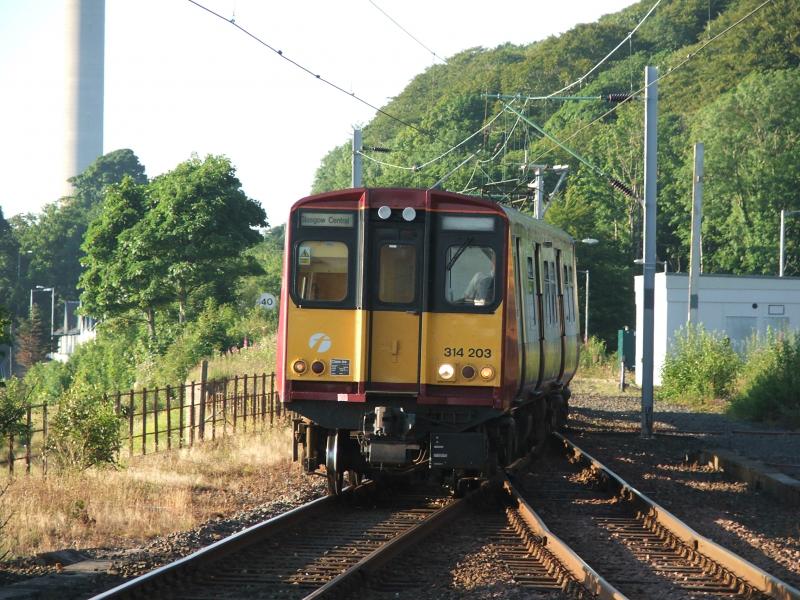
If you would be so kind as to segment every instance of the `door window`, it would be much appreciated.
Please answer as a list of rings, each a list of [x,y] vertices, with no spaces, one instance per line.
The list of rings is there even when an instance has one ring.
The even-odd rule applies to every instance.
[[[416,248],[412,245],[392,243],[381,245],[379,256],[379,276],[378,299],[384,303],[408,303],[413,302],[416,296],[415,286],[416,282]]]

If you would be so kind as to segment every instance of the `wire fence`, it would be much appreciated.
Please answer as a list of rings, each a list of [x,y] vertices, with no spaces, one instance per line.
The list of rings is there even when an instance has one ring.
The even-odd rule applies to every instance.
[[[183,385],[159,387],[106,394],[103,400],[113,404],[115,413],[120,419],[120,458],[190,447],[205,440],[212,440],[241,432],[258,432],[289,421],[291,415],[282,408],[275,390],[275,373],[263,373],[212,380],[192,381]],[[44,474],[48,470],[48,429],[58,410],[58,404],[32,404],[27,407],[23,420],[26,433],[22,436],[8,436],[0,453],[0,467],[14,473],[22,469],[29,474],[34,467],[40,467]]]

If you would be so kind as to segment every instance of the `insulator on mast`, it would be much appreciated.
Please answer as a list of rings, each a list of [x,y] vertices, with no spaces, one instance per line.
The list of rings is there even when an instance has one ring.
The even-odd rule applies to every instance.
[[[632,97],[630,93],[609,93],[606,98],[609,103],[618,103],[626,101]]]
[[[638,199],[634,192],[630,188],[620,181],[614,178],[611,178],[610,181],[611,186],[615,189],[632,198]]]

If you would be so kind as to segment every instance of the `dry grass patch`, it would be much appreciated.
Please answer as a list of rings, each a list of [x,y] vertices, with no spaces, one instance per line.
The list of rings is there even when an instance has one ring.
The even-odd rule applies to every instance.
[[[589,372],[579,369],[577,375],[570,384],[570,388],[574,394],[587,396],[640,397],[641,389],[634,384],[634,374],[630,372],[626,373],[626,386],[624,391],[619,391],[619,372],[614,372],[610,369],[598,369],[590,369]]]
[[[288,428],[277,428],[264,434],[243,434],[164,454],[134,458],[124,469],[98,469],[79,473],[18,476],[0,500],[0,513],[11,517],[2,534],[11,556],[27,556],[41,552],[67,548],[112,547],[135,547],[151,537],[191,528],[213,517],[228,514],[266,502],[297,487],[305,476],[292,464],[290,451],[291,433]]]

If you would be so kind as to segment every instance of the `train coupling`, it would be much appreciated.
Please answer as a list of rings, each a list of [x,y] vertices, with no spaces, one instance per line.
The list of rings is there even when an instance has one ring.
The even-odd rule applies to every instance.
[[[376,406],[372,412],[365,415],[363,421],[361,450],[368,463],[375,465],[379,464],[394,465],[406,464],[419,455],[420,444],[416,442],[411,434],[416,422],[416,414],[407,412],[402,408],[384,406]]]

